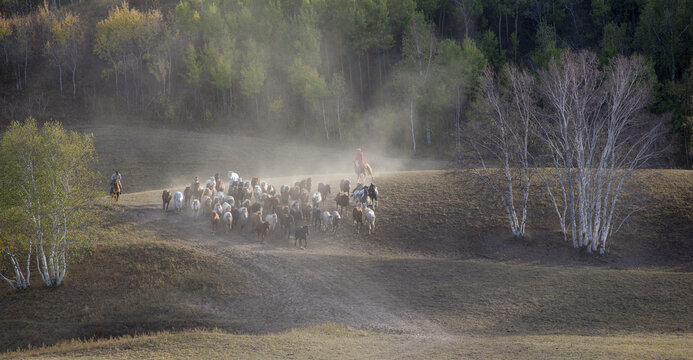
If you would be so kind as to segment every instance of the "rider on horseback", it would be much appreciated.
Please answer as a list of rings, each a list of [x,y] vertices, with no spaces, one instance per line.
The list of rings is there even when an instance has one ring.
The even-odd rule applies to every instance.
[[[116,170],[115,171],[111,177],[111,186],[114,187],[115,187],[117,182],[118,187],[121,187],[122,189],[122,184],[121,179],[122,177],[120,173]]]
[[[111,194],[115,199],[117,203],[118,199],[118,198],[122,191],[122,187],[121,180],[122,177],[120,173],[116,170],[115,171],[113,175],[112,173],[110,188],[111,186],[110,192]]]
[[[122,176],[121,175],[116,169],[113,175],[112,173],[111,180],[112,181],[117,178],[118,182],[122,182],[121,181]]]
[[[362,170],[366,168],[367,165],[366,164],[364,160],[364,156],[362,150],[359,148],[357,148],[356,151],[356,161],[359,166]]]

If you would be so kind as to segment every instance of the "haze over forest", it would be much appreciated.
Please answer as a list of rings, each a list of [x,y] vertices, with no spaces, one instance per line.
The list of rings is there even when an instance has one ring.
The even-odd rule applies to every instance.
[[[468,150],[462,139],[476,121],[484,121],[473,106],[479,97],[478,77],[487,66],[499,73],[509,63],[534,72],[543,68],[563,50],[589,50],[597,53],[602,66],[618,55],[643,54],[656,77],[648,113],[667,122],[672,152],[665,158],[668,166],[687,166],[691,145],[693,70],[693,1],[631,0],[487,1],[471,0],[373,0],[173,1],[70,1],[2,0],[0,7],[0,122],[3,126],[31,115],[41,120],[55,119],[68,123],[132,123],[258,136],[285,136],[347,146],[378,143],[402,154],[429,154],[449,159]]]

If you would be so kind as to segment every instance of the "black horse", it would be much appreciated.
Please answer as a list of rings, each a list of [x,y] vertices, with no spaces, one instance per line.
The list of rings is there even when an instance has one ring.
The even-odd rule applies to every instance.
[[[376,184],[373,183],[372,182],[368,188],[368,197],[374,210],[377,207],[378,201],[378,190]]]

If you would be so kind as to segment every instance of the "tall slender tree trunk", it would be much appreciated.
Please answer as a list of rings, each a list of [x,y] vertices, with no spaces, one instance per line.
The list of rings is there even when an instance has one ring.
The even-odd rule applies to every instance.
[[[321,105],[322,105],[322,110],[324,126],[325,131],[326,139],[329,140],[329,135],[328,128],[325,111],[324,100]]]
[[[363,86],[362,71],[361,60],[361,56],[359,53],[358,60],[359,80],[359,87],[360,91],[359,96],[359,104],[361,104],[361,100],[363,97]]]
[[[515,14],[514,24],[515,26],[515,35],[516,43],[514,47],[514,59],[516,63],[517,61],[517,50],[519,47],[519,43],[518,24],[518,18],[519,12],[518,5],[516,5]]]
[[[258,94],[255,95],[256,113],[256,123],[259,123],[259,109]]]
[[[119,89],[118,76],[118,72],[114,65],[114,73],[115,83],[116,99],[116,101],[119,96]]]
[[[27,81],[27,77],[28,61],[28,49],[25,49],[25,53],[24,70],[24,83],[26,86]]]
[[[72,73],[73,92],[73,98],[76,97],[76,75],[75,77],[76,72],[76,68],[73,68]]]
[[[683,126],[684,136],[684,151],[686,164],[686,168],[689,169],[691,168],[690,163],[689,153],[688,144],[689,134],[688,136],[688,131],[687,127]]]
[[[338,95],[337,100],[337,110],[338,136],[340,143],[342,138],[341,135],[341,123],[340,104],[340,98]]]
[[[348,64],[349,72],[349,81],[350,79],[349,85],[350,89],[353,89],[353,74],[351,60],[351,55],[347,55]]]
[[[572,172],[572,168],[568,167],[567,169],[567,180],[569,192],[569,210],[572,241],[574,248],[578,248],[577,228],[575,202],[575,193],[574,189]],[[569,157],[569,161],[567,162],[567,166],[572,166],[572,158]]]
[[[340,54],[339,58],[342,74],[342,76],[346,76],[345,73],[343,58],[343,56],[341,51],[340,49]]]
[[[129,94],[126,66],[123,66],[123,81],[124,93],[123,97],[126,101],[126,102],[128,113],[130,113]]]
[[[426,131],[427,145],[431,145],[431,132],[430,121],[428,118],[426,121]]]
[[[501,29],[502,21],[502,15],[500,12],[500,8],[499,11],[498,18],[499,16],[498,23],[498,39],[499,49],[499,53],[502,53],[502,27]]]
[[[271,102],[270,95],[268,94],[266,94],[266,117],[265,121],[267,122],[268,121],[270,122],[270,126],[273,120],[271,116],[271,111],[270,106]]]
[[[170,97],[172,94],[172,72],[173,64],[171,54],[169,51],[168,55],[169,59],[168,64],[168,89],[168,96]]]
[[[416,153],[416,144],[414,128],[414,120],[413,101],[413,95],[410,99],[410,118],[411,132],[412,140],[413,152]]]
[[[379,79],[379,88],[383,89],[382,88],[382,50],[380,49],[378,49],[378,61]]]
[[[443,7],[441,12],[440,21],[441,26],[440,31],[441,34],[444,34],[444,30],[445,14],[445,7]]]
[[[456,89],[457,94],[455,106],[455,112],[456,128],[455,145],[456,151],[459,151],[460,147],[460,114],[461,110],[460,103],[460,94],[459,85]]]
[[[327,74],[331,74],[330,69],[329,54],[330,56],[329,47],[329,41],[324,41],[325,55],[325,59],[327,70]]]
[[[367,75],[367,88],[370,89],[371,87],[371,81],[370,66],[370,62],[369,51],[366,51],[366,57]]]
[[[464,22],[465,32],[465,38],[469,38],[469,16],[463,11]]]
[[[63,94],[63,90],[62,73],[62,66],[59,64],[58,63],[59,73],[60,91],[61,97]]]

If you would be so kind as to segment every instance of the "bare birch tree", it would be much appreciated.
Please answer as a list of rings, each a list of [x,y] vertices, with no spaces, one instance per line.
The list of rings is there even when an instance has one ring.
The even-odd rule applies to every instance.
[[[482,76],[481,87],[483,98],[481,105],[488,120],[475,132],[468,132],[470,142],[478,156],[480,167],[473,169],[484,182],[498,197],[507,215],[511,231],[516,238],[523,238],[525,234],[532,167],[529,146],[531,127],[536,113],[535,100],[532,93],[534,88],[534,79],[531,75],[512,66],[507,66],[506,71],[508,83],[506,87],[501,87],[498,80],[492,70],[487,69]],[[489,169],[490,164],[498,164],[499,169]]]
[[[573,53],[565,52],[560,61],[553,60],[547,69],[539,72],[541,84],[539,88],[548,112],[538,123],[542,140],[550,152],[551,170],[540,171],[557,214],[564,237],[571,239],[574,247],[604,253],[610,237],[618,231],[631,214],[623,212],[620,206],[626,183],[634,173],[659,154],[654,147],[661,134],[661,126],[648,122],[641,112],[648,103],[650,95],[649,71],[641,57],[617,57],[604,70],[600,68],[595,54],[588,52]]]

